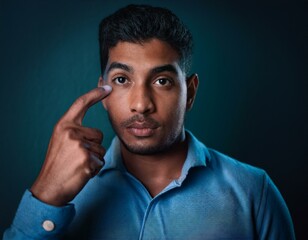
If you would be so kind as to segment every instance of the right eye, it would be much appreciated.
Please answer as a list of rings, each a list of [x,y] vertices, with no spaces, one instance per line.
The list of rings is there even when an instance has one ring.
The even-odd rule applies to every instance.
[[[121,85],[125,85],[123,84],[127,83],[128,79],[127,81],[127,78],[123,77],[117,77],[112,80],[115,84]]]

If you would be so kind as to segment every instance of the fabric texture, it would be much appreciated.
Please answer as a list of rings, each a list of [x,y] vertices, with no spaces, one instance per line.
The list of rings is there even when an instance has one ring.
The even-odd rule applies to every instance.
[[[28,190],[24,194],[12,225],[4,234],[4,240],[15,239],[137,239],[271,239],[295,239],[292,221],[286,205],[280,193],[265,171],[240,162],[206,147],[187,130],[186,134],[189,144],[187,157],[183,166],[180,178],[173,181],[160,193],[153,198],[142,184],[128,172],[122,162],[118,137],[114,139],[105,156],[106,164],[97,176],[93,178],[77,196],[71,204],[60,208],[47,205],[34,198]],[[45,220],[51,220],[55,225],[54,230],[48,232],[41,226]]]

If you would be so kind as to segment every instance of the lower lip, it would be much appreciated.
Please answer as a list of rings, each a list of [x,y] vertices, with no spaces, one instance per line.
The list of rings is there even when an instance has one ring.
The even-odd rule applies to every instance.
[[[128,131],[132,134],[137,137],[149,137],[149,136],[153,135],[154,131],[154,129],[150,128],[128,128]]]

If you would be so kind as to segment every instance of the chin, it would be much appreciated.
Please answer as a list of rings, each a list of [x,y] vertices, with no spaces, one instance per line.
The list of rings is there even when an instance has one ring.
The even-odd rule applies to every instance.
[[[126,140],[120,138],[121,141],[126,150],[134,154],[141,155],[154,155],[163,153],[168,151],[181,139],[178,137],[174,138],[173,138],[166,140],[166,138],[162,139],[148,139],[130,140],[126,139]]]
[[[158,145],[160,146],[142,146],[127,144],[123,143],[123,145],[126,149],[128,151],[134,154],[141,155],[154,155],[162,153],[168,150],[171,147],[164,146]]]

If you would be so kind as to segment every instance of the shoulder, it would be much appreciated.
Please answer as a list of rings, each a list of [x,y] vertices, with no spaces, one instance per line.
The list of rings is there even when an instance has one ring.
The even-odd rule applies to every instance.
[[[232,212],[232,214],[237,216],[237,222],[242,215],[243,224],[251,218],[255,226],[255,230],[260,239],[277,239],[278,236],[285,236],[284,239],[294,239],[294,232],[291,218],[287,207],[279,191],[266,172],[262,169],[239,161],[229,156],[207,147],[200,143],[200,148],[206,152],[206,165],[201,168],[196,168],[194,174],[196,180],[194,184],[200,187],[206,195],[206,203],[210,197],[214,201],[220,203],[219,208],[214,210],[224,209],[224,212]]]
[[[229,177],[240,178],[249,178],[247,179],[254,178],[258,178],[262,179],[266,177],[266,172],[262,169],[251,165],[240,161],[224,154],[213,149],[209,148],[207,148],[209,153],[209,157],[208,162],[209,167],[216,171],[229,176]]]
[[[245,191],[254,191],[252,189],[256,189],[261,190],[264,186],[267,176],[264,170],[242,162],[224,154],[211,148],[209,148],[197,139],[191,132],[187,131],[189,139],[189,150],[187,158],[190,160],[192,166],[201,166],[203,170],[202,169],[198,178],[201,177],[201,182],[205,184],[212,183],[219,187],[243,189]]]
[[[206,165],[203,172],[203,177],[204,179],[203,184],[207,184],[210,183],[217,187],[214,188],[221,190],[223,192],[229,192],[236,197],[243,200],[244,199],[255,203],[259,202],[262,198],[262,194],[268,184],[269,178],[266,172],[262,169],[253,166],[246,163],[241,162],[231,157],[210,148],[207,148],[208,154]]]

